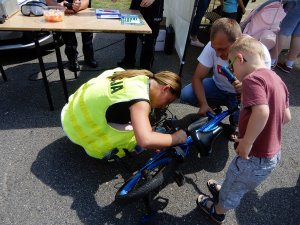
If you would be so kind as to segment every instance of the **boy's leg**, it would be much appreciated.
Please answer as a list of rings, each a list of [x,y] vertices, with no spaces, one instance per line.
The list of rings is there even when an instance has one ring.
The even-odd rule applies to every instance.
[[[219,195],[219,200],[216,206],[216,212],[222,214],[229,210],[237,207],[240,203],[241,198],[249,191],[254,189],[263,181],[269,176],[280,160],[280,152],[271,158],[264,158],[252,157],[248,160],[243,160],[240,156],[236,156],[232,161],[230,165],[226,174],[226,177],[222,185]]]

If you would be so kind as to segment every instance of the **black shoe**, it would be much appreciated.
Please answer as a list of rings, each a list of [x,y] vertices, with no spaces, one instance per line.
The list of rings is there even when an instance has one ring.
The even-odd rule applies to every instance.
[[[73,72],[81,70],[80,69],[80,67],[77,59],[73,61],[69,61],[69,70]]]
[[[88,65],[90,67],[94,68],[98,67],[98,64],[95,59],[85,59],[84,61],[86,65]]]
[[[124,68],[135,68],[135,62],[133,61],[128,61],[123,59],[122,61],[117,63],[118,66]]]

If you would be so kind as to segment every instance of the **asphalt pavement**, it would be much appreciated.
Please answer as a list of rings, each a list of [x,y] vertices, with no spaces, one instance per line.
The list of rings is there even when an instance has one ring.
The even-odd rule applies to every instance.
[[[0,164],[0,224],[6,225],[15,224],[91,224],[138,224],[145,210],[142,200],[126,205],[120,205],[114,202],[114,196],[118,188],[129,175],[119,164],[103,162],[87,156],[81,148],[71,143],[64,134],[60,124],[60,112],[65,103],[56,63],[55,52],[51,49],[43,53],[55,110],[50,112],[34,51],[23,51],[1,54],[0,58],[9,80],[4,83],[0,75],[0,147],[1,151]],[[283,131],[282,162],[269,178],[255,190],[245,195],[237,209],[229,212],[226,217],[226,224],[235,225],[300,225],[300,219],[300,164],[300,155],[299,151],[300,141],[299,131],[300,127],[300,59],[291,74],[277,73],[287,85],[290,92],[290,107],[293,118],[291,122],[285,126]],[[205,184],[208,179],[223,179],[228,165],[235,154],[232,143],[222,136],[214,143],[212,157],[200,159],[194,151],[181,168],[187,182],[179,188],[174,182],[166,186],[158,195],[152,206],[158,211],[150,224],[212,224],[198,210],[195,202],[198,194],[202,192],[209,194]],[[65,71],[69,93],[73,93],[81,84],[98,75],[104,70],[116,67],[116,62],[122,59],[124,50],[124,36],[120,34],[95,34],[94,44],[96,58],[100,66],[94,70],[84,66],[82,52],[79,46],[81,70],[76,80],[65,64]],[[179,71],[180,62],[174,50],[173,55],[167,55],[162,52],[157,52],[153,70],[157,71],[164,70]],[[182,76],[184,85],[189,82],[197,64],[196,59],[202,49],[189,46]],[[190,113],[197,112],[196,108],[175,102],[169,108],[179,119]],[[149,155],[143,154],[127,160],[135,169],[144,162]],[[64,64],[68,62],[61,47]]]

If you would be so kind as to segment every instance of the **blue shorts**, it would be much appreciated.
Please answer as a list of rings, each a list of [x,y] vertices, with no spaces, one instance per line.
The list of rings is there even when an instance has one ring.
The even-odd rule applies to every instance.
[[[239,205],[240,201],[244,194],[254,189],[263,181],[269,176],[272,171],[280,161],[281,156],[280,152],[271,158],[260,158],[251,156],[249,160],[243,160],[240,156],[236,156],[232,161],[230,165],[226,174],[226,177],[222,185],[219,195],[219,202],[223,208],[228,209],[234,209]]]
[[[280,29],[279,34],[286,36],[295,35],[300,35],[300,1],[298,0],[295,6],[291,9],[290,9],[280,25]]]

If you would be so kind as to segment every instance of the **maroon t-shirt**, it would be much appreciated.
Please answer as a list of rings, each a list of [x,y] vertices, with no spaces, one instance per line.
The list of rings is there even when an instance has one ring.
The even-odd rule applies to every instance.
[[[287,87],[278,75],[269,69],[258,69],[245,77],[242,84],[243,85],[241,109],[239,121],[239,136],[243,137],[245,133],[250,115],[251,115],[251,107],[257,105],[268,105],[270,113],[266,125],[253,144],[250,154],[257,157],[265,157],[270,158],[276,154],[281,148],[281,133],[285,111],[289,107],[288,92]]]

